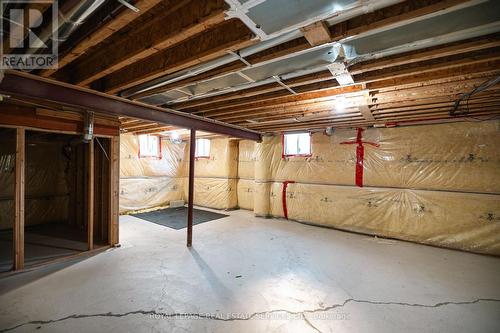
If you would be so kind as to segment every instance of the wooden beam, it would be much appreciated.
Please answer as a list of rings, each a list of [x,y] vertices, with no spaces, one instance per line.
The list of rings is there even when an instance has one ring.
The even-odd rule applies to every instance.
[[[204,131],[252,140],[260,141],[261,137],[259,133],[201,117],[182,113],[169,109],[157,107],[132,101],[122,98],[63,83],[16,71],[7,70],[3,80],[0,84],[0,92],[21,99],[28,98],[42,102],[47,101],[70,106],[83,110],[91,110],[95,112],[135,118],[183,128],[194,128]]]
[[[92,82],[169,47],[206,30],[224,21],[224,14],[225,2],[221,0],[201,0],[195,1],[183,0],[172,4],[162,12],[135,30],[125,35],[119,35],[111,41],[88,56],[75,62],[56,75],[57,79],[84,86],[88,86]]]
[[[13,248],[14,256],[14,270],[20,270],[24,268],[24,240],[25,218],[25,138],[25,128],[16,128],[16,148],[15,181],[15,212]]]
[[[211,60],[226,54],[228,50],[235,51],[255,43],[253,34],[242,22],[237,19],[230,19],[204,32],[144,59],[123,68],[97,81],[94,87],[100,90],[110,93],[115,93],[121,90],[140,84],[158,77],[184,69],[203,62]]]
[[[332,37],[329,30],[327,23],[323,21],[319,21],[311,24],[307,26],[300,29],[307,40],[312,47],[324,44],[332,41]]]
[[[98,44],[126,26],[131,22],[147,12],[152,8],[164,0],[138,0],[134,2],[134,6],[140,10],[137,13],[131,10],[125,9],[124,11],[120,12],[118,16],[104,24],[87,36],[77,44],[73,44],[74,46],[68,53],[58,59],[58,69],[49,69],[41,71],[40,75],[44,77],[48,77],[52,75],[57,71],[61,69],[84,54],[90,48]]]
[[[87,152],[87,189],[87,239],[88,251],[93,250],[94,245],[93,241],[94,221],[94,138],[88,143]]]
[[[194,192],[195,161],[196,139],[196,130],[191,128],[190,135],[190,148],[189,152],[190,156],[189,163],[188,193],[188,203],[187,226],[187,246],[190,247],[192,246],[192,240],[193,218]]]

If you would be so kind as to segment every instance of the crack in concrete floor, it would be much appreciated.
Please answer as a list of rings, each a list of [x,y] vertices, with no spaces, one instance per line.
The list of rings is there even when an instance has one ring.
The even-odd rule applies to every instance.
[[[121,313],[114,313],[110,312],[106,313],[90,314],[75,314],[64,317],[58,319],[30,321],[5,329],[0,329],[0,333],[14,330],[27,325],[43,325],[60,322],[71,319],[77,319],[97,317],[125,317],[131,315],[144,315],[157,316],[161,318],[195,318],[229,322],[232,321],[245,321],[250,320],[256,317],[263,316],[275,313],[285,313],[296,316],[301,316],[308,326],[319,332],[322,332],[313,325],[305,315],[309,313],[324,312],[343,307],[350,303],[361,303],[375,305],[392,305],[412,307],[437,308],[449,305],[465,305],[476,304],[482,302],[496,302],[500,303],[500,299],[488,298],[480,298],[469,301],[448,301],[431,304],[425,304],[401,302],[381,301],[377,301],[349,298],[342,303],[330,305],[330,306],[318,308],[310,310],[296,311],[292,311],[284,309],[278,309],[252,313],[247,316],[224,318],[216,315],[193,313],[165,313],[154,310],[138,310]]]

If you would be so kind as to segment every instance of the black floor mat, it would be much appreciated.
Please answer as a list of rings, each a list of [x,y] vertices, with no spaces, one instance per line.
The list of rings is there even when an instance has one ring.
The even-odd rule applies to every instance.
[[[168,208],[149,212],[134,214],[132,216],[154,223],[172,228],[178,230],[187,227],[187,207],[177,207],[175,208]],[[229,216],[209,211],[197,209],[193,209],[193,225],[195,225],[225,217]]]

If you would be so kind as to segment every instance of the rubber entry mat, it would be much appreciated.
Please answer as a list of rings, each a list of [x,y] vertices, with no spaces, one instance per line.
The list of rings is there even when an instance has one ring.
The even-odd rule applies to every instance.
[[[186,228],[187,224],[187,214],[188,210],[187,207],[176,207],[174,208],[168,208],[149,212],[134,214],[132,216],[157,224],[178,230],[181,229]],[[193,225],[195,225],[222,218],[229,216],[226,215],[209,211],[197,209],[193,209]]]

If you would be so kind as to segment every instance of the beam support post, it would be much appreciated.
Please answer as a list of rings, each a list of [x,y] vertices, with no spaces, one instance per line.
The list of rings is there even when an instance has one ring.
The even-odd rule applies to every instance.
[[[87,218],[87,223],[88,241],[87,239],[88,247],[88,251],[93,250],[93,238],[94,216],[94,137],[88,142],[88,153],[87,188],[87,209],[88,213]]]
[[[188,205],[187,228],[187,246],[190,247],[192,246],[192,239],[193,217],[194,190],[194,175],[195,161],[196,139],[196,129],[191,128],[190,133],[190,150],[189,169],[188,192]]]
[[[25,216],[25,128],[16,128],[16,147],[15,170],[15,214],[13,243],[14,249],[14,270],[22,270],[24,267],[24,238]]]
[[[110,246],[117,246],[119,243],[119,178],[120,140],[120,136],[116,136],[111,138],[110,149],[111,153],[110,154],[110,194],[111,196],[109,213],[110,211],[109,224],[109,234],[108,238]]]

